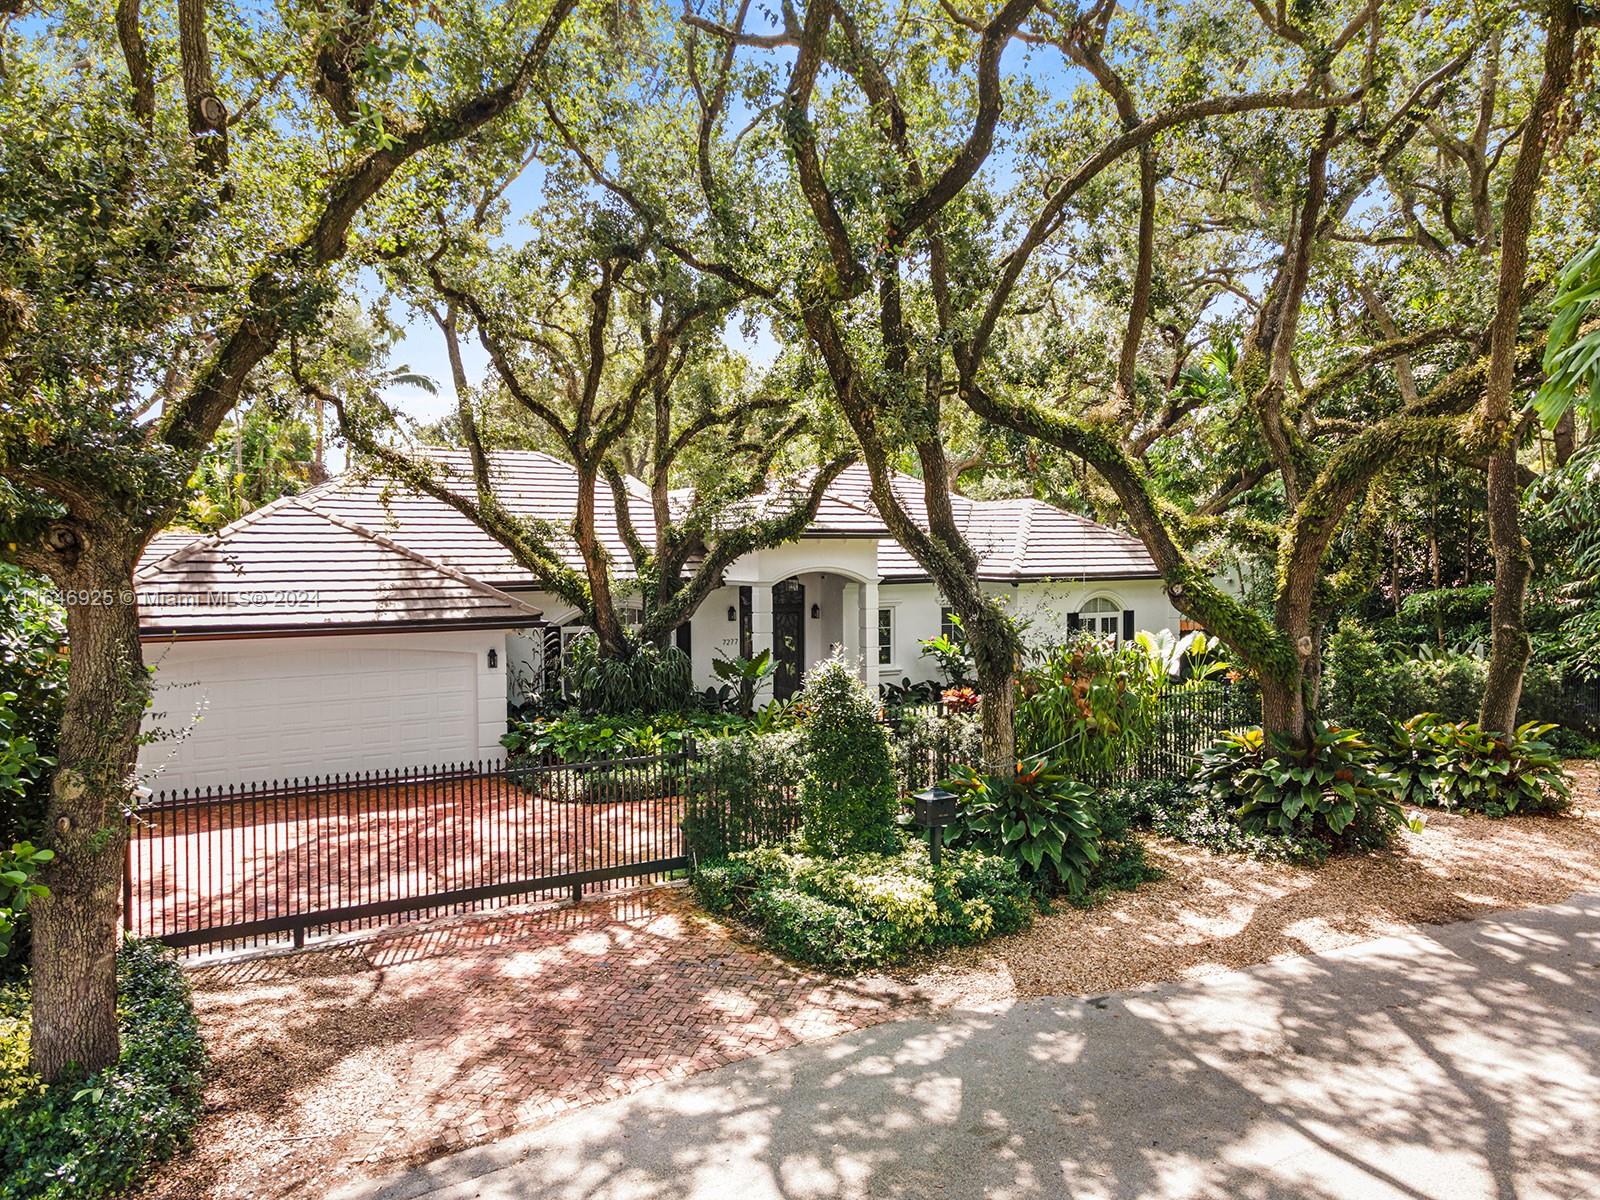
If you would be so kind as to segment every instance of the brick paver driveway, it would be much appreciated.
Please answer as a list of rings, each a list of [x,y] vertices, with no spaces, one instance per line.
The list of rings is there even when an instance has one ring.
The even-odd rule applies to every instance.
[[[302,954],[196,968],[196,999],[215,1063],[196,1151],[168,1167],[149,1194],[165,1197],[320,1196],[340,1182],[484,1140],[595,1100],[813,1039],[827,1037],[911,1012],[915,998],[886,981],[837,981],[803,972],[743,943],[701,913],[681,888],[658,888],[539,913],[506,911]]]

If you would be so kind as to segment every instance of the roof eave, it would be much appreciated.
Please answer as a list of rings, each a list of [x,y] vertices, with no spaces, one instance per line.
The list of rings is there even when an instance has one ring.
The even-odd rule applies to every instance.
[[[537,627],[546,624],[542,616],[515,615],[478,618],[461,618],[427,621],[364,622],[360,623],[277,627],[242,624],[186,630],[168,626],[141,626],[140,639],[142,643],[261,639],[396,633],[447,632],[468,629],[508,629]]]

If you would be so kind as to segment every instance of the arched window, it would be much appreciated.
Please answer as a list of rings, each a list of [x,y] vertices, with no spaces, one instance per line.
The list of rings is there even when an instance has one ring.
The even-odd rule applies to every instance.
[[[1122,622],[1122,611],[1116,602],[1104,596],[1097,596],[1087,601],[1080,609],[1080,624],[1083,629],[1091,633],[1109,637],[1113,642],[1118,638],[1120,626]]]

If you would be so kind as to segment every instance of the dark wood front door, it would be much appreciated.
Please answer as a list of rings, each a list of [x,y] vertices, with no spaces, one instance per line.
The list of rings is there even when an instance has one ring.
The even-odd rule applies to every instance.
[[[774,585],[772,590],[774,663],[774,699],[787,700],[800,689],[805,663],[805,588],[797,580],[787,580]]]

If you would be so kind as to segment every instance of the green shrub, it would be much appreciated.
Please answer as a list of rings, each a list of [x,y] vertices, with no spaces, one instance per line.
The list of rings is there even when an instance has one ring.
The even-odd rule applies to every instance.
[[[1327,636],[1320,697],[1322,716],[1340,726],[1365,730],[1383,729],[1395,714],[1438,712],[1459,720],[1475,718],[1486,678],[1486,663],[1474,655],[1448,651],[1421,653],[1412,648],[1396,659],[1392,647],[1382,647],[1366,624],[1348,619]]]
[[[29,842],[13,843],[9,850],[0,850],[0,959],[4,959],[10,951],[12,939],[31,902],[48,895],[48,889],[36,881],[37,873],[55,856],[52,850],[36,848]]]
[[[819,853],[885,852],[896,845],[895,817],[897,790],[885,729],[878,721],[877,702],[854,672],[839,656],[819,664],[808,674],[801,698],[806,711],[801,737],[804,771],[800,793],[803,814],[802,837],[807,848]]]
[[[974,851],[950,851],[935,872],[925,846],[916,841],[901,842],[898,853],[825,856],[774,848],[743,852],[699,868],[693,880],[698,896],[709,910],[738,917],[758,929],[768,944],[791,957],[829,969],[856,970],[898,962],[920,952],[945,946],[971,944],[987,937],[1024,928],[1033,912],[1032,892],[1011,861]]]
[[[1133,829],[1154,830],[1168,811],[1185,803],[1193,793],[1193,788],[1186,781],[1175,778],[1160,778],[1127,782],[1108,789],[1101,795],[1102,808],[1111,811],[1121,821]]]
[[[774,885],[760,889],[752,897],[748,915],[759,925],[768,944],[777,952],[806,963],[838,970],[858,970],[900,961],[910,956],[911,937],[902,927],[874,920],[847,906],[788,886]]]
[[[1313,866],[1326,859],[1328,848],[1325,843],[1305,836],[1246,831],[1238,822],[1234,805],[1227,799],[1219,799],[1189,779],[1170,778],[1124,784],[1103,794],[1103,809],[1134,828],[1148,830],[1159,835],[1219,854],[1239,854],[1258,859]]]
[[[1113,647],[1086,635],[1045,651],[1040,661],[1023,674],[1016,708],[1016,741],[1021,755],[1047,754],[1077,778],[1107,778],[1149,739],[1157,713],[1157,694],[1166,677],[1152,672],[1147,654],[1137,646]]]
[[[659,648],[649,644],[638,646],[626,660],[601,656],[596,638],[587,635],[572,642],[569,659],[562,675],[581,712],[592,714],[658,713],[685,710],[692,706],[696,696],[689,655],[676,647]]]
[[[1142,884],[1163,878],[1163,873],[1148,861],[1143,842],[1134,832],[1140,827],[1130,806],[1123,805],[1115,792],[1101,792],[1094,798],[1099,835],[1099,858],[1089,873],[1084,893],[1071,899],[1074,904],[1089,906],[1113,892],[1134,890]]]
[[[695,710],[644,715],[587,715],[576,712],[539,716],[516,722],[500,741],[514,758],[575,763],[676,752],[702,740],[746,732],[761,734],[797,728],[802,710],[792,702],[774,702],[748,718],[729,713]]]
[[[897,724],[893,740],[893,751],[897,777],[908,791],[920,790],[937,782],[955,764],[980,761],[982,741],[981,724],[977,716],[969,712],[942,712],[922,709],[904,717]]]
[[[1354,731],[1316,721],[1309,746],[1296,749],[1265,738],[1260,728],[1227,732],[1203,752],[1195,780],[1218,802],[1231,809],[1243,831],[1319,841],[1334,849],[1370,849],[1387,844],[1396,829],[1405,821],[1394,777],[1385,772],[1375,750]]]
[[[204,1053],[186,979],[173,957],[154,943],[128,940],[118,955],[119,1017],[123,1050],[117,1063],[82,1080],[46,1085],[27,1071],[27,992],[22,984],[0,991],[0,1200],[88,1200],[113,1196],[137,1184],[151,1166],[185,1146],[200,1112]]]
[[[694,784],[688,797],[684,823],[685,844],[692,861],[721,858],[735,851],[780,843],[795,831],[800,821],[799,790],[804,767],[797,733],[792,731],[761,736],[749,733],[701,741],[692,767]]]
[[[1448,720],[1437,714],[1425,713],[1393,726],[1381,749],[1388,769],[1398,781],[1406,801],[1476,812],[1496,817],[1517,813],[1560,812],[1570,805],[1570,782],[1559,757],[1547,739],[1555,726],[1528,721],[1507,738],[1484,731],[1476,722]]]
[[[1087,890],[1091,873],[1098,862],[1100,834],[1095,793],[1090,786],[1070,779],[1057,767],[1041,757],[1025,760],[1010,777],[980,773],[969,767],[958,772],[948,785],[960,798],[957,818],[947,831],[953,844],[973,847],[1017,861],[1023,877],[1049,894],[1059,892],[1080,897]]]
[[[761,861],[747,856],[739,856],[701,862],[694,869],[692,884],[701,903],[707,910],[715,914],[725,914],[741,908],[747,898],[759,885],[766,871]]]
[[[1345,620],[1326,637],[1320,697],[1323,715],[1347,727],[1370,730],[1382,728],[1395,709],[1396,673],[1369,627],[1357,620]]]
[[[47,583],[9,564],[0,563],[0,695],[9,699],[0,699],[0,846],[41,835],[49,781],[65,694],[68,662],[63,610],[53,600]]]

